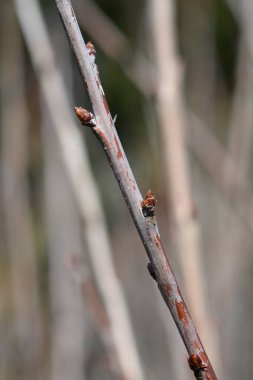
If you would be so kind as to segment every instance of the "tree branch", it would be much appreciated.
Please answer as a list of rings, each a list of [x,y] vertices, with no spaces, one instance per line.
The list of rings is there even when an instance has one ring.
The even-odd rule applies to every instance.
[[[74,116],[71,110],[67,91],[61,71],[56,66],[53,52],[46,26],[41,13],[38,0],[15,0],[16,11],[25,41],[31,57],[38,79],[41,91],[51,120],[60,144],[63,161],[70,179],[84,225],[83,232],[85,241],[86,241],[93,273],[110,321],[110,330],[114,346],[123,372],[126,379],[142,380],[145,378],[143,366],[140,359],[123,290],[115,270],[110,245],[98,190],[89,163],[86,145],[82,138],[80,130],[75,126]]]
[[[71,1],[76,9],[80,26],[86,31],[105,54],[113,60],[118,63],[124,73],[133,83],[140,92],[146,97],[152,95],[154,91],[153,65],[144,55],[141,51],[135,51],[127,37],[112,21],[101,9],[94,1],[88,0],[81,2],[78,0]],[[84,8],[86,12],[82,12]],[[99,24],[99,28],[95,27]]]
[[[93,49],[89,45],[89,52],[84,42],[71,5],[70,1],[55,0],[65,28],[72,49],[76,57],[77,61],[83,80],[87,87],[89,95],[93,108],[95,116],[84,114],[82,107],[76,107],[76,113],[84,125],[90,125],[92,129],[104,148],[108,159],[126,202],[149,258],[158,286],[165,301],[169,308],[183,340],[190,357],[194,354],[198,359],[195,360],[198,367],[193,369],[196,379],[199,371],[204,372],[209,380],[214,380],[216,377],[203,346],[199,338],[170,266],[161,242],[156,219],[153,214],[153,210],[155,202],[151,193],[148,192],[144,202],[128,162],[115,128],[103,91],[96,66],[94,62],[94,54]]]

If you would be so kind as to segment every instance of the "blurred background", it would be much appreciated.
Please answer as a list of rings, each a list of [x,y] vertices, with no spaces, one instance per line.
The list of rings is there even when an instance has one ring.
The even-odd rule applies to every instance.
[[[1,158],[0,181],[0,378],[4,380],[96,380],[166,380],[194,379],[187,363],[187,353],[155,283],[147,271],[148,260],[102,148],[90,130],[80,126],[74,115],[73,108],[80,105],[90,109],[89,101],[53,0],[1,0],[0,5],[0,126]],[[117,115],[116,127],[142,194],[151,188],[158,200],[156,213],[164,246],[200,335],[219,379],[251,379],[253,348],[253,300],[252,296],[253,270],[252,175],[253,101],[253,4],[251,0],[178,1],[168,0],[127,1],[106,0],[72,0],[85,42],[92,41],[97,49],[96,61],[112,117]]]

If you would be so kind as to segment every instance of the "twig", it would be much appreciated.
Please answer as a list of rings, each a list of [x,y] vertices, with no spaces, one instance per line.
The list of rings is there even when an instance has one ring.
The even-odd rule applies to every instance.
[[[253,57],[253,41],[252,34],[253,30],[252,26],[253,10],[252,2],[247,0],[246,0],[241,3],[238,3],[238,9],[235,14],[238,20],[240,27],[240,37],[237,62],[236,79],[236,84],[232,100],[230,120],[227,148],[231,157],[237,164],[237,172],[233,173],[229,167],[227,167],[225,162],[223,169],[225,182],[229,183],[236,181],[238,176],[247,178],[247,174],[249,167],[250,155],[252,148],[252,137],[253,130],[252,126],[253,114],[251,105],[252,101],[253,93],[252,89],[253,77],[252,63]],[[231,186],[230,192],[233,191],[234,186]],[[240,197],[240,192],[238,192],[237,198]]]
[[[52,48],[37,0],[15,0],[17,14],[26,43],[37,74],[42,93],[54,128],[58,137],[62,153],[62,158],[66,167],[77,200],[80,213],[85,223],[85,227],[83,231],[87,244],[92,268],[98,288],[105,305],[110,323],[110,331],[123,373],[127,379],[143,380],[145,376],[141,361],[138,352],[126,302],[121,284],[116,273],[112,257],[112,252],[105,224],[101,203],[95,181],[90,168],[86,148],[80,132],[76,127],[73,114],[70,109],[70,105],[65,84],[61,73],[56,67]]]
[[[46,112],[42,112],[43,118],[42,136],[43,140],[42,148],[44,172],[45,212],[49,269],[49,290],[50,310],[53,322],[50,327],[50,362],[51,380],[87,380],[84,371],[83,360],[87,357],[89,348],[82,343],[87,339],[88,324],[81,289],[73,280],[69,263],[81,261],[83,250],[79,212],[66,169],[61,159],[61,147],[57,137]]]
[[[145,97],[150,96],[154,90],[152,80],[152,65],[139,50],[132,55],[133,50],[128,39],[120,29],[109,18],[94,1],[86,0],[82,2],[75,0],[73,4],[76,10],[80,24],[92,37],[96,45],[100,46],[107,56],[118,63],[125,74],[134,84]],[[85,13],[83,10],[85,7]]]
[[[249,181],[251,166],[253,123],[253,112],[252,108],[253,92],[253,70],[252,66],[253,58],[253,29],[252,25],[253,15],[253,8],[251,0],[245,0],[237,4],[238,8],[236,14],[240,32],[237,59],[237,65],[235,77],[236,82],[231,102],[231,110],[227,142],[227,149],[231,158],[237,165],[237,170],[234,174],[225,164],[223,167],[223,175],[225,182],[230,188],[228,195],[234,192],[235,186],[231,186],[231,183],[237,183],[239,177]],[[247,201],[251,198],[252,190],[249,186],[250,194],[250,198],[247,198],[238,188],[234,198],[235,202],[239,203],[239,211],[243,213],[247,212],[251,229],[250,234],[245,235],[245,229],[238,227],[237,220],[233,219],[233,215],[228,209],[224,216],[223,226],[222,257],[223,263],[227,263],[226,274],[226,281],[228,284],[237,279],[237,294],[245,294],[245,269],[250,265],[251,257],[249,248],[252,244],[252,204]],[[220,294],[220,299],[227,299],[226,305],[221,309],[223,319],[229,312],[231,315],[222,332],[223,337],[228,337],[222,340],[224,356],[223,359],[229,374],[237,377],[237,369],[240,365],[238,359],[235,347],[238,347],[244,339],[236,334],[240,325],[247,326],[247,308],[245,305],[241,307],[240,314],[240,319],[236,313],[238,296],[234,295],[230,298],[230,289],[225,287]],[[231,238],[227,240],[226,236],[227,230],[231,234]],[[224,282],[224,273],[221,272],[222,278]],[[243,373],[240,377],[244,378]],[[245,348],[247,352],[247,346]]]
[[[90,278],[86,276],[86,277],[82,282],[82,290],[85,298],[85,302],[88,307],[88,312],[93,325],[99,332],[106,351],[106,361],[112,373],[116,379],[121,380],[127,380],[124,375],[121,368],[120,364],[118,360],[118,356],[112,343],[111,335],[110,330],[110,322],[105,308],[101,298],[94,284]]]
[[[102,10],[94,1],[86,0],[82,3],[77,0],[72,0],[80,25],[92,38],[103,52],[114,61],[118,63],[124,73],[145,98],[147,103],[151,103],[151,96],[155,91],[154,82],[154,77],[157,77],[150,59],[146,58],[139,50],[133,56],[130,42],[122,32]],[[201,260],[198,259],[199,250],[198,238],[198,231],[197,224],[194,217],[192,222],[186,223],[188,227],[183,229],[187,238],[187,242],[182,248],[187,247],[187,255],[181,248],[182,258],[179,263],[185,285],[192,314],[201,335],[208,346],[210,356],[216,357],[216,368],[218,360],[216,356],[214,327],[207,323],[208,320],[202,315],[207,314],[206,310],[204,291],[205,287],[200,285],[203,271],[201,265]],[[173,367],[177,367],[177,358],[180,353],[181,347],[176,349],[176,343],[169,332],[168,325],[166,328],[169,345],[173,347],[172,353],[173,357],[172,361]],[[169,143],[172,149],[165,146],[164,151],[174,150],[175,146],[174,140]],[[177,208],[175,204],[182,204],[182,202],[173,202],[168,199],[168,204],[170,203],[173,210]],[[161,129],[167,130],[169,124],[166,119],[166,124]],[[177,370],[176,375],[179,379],[182,374]],[[169,199],[171,192],[169,191],[166,194]],[[172,129],[176,124],[170,123]],[[154,127],[152,133],[157,133]],[[160,18],[156,25],[160,25]],[[150,111],[153,113],[152,103]],[[166,316],[162,318],[163,322],[167,317]],[[193,215],[190,211],[190,219]],[[171,34],[166,32],[166,36]],[[189,241],[194,243],[189,245]],[[194,249],[189,249],[191,245]],[[171,81],[168,86],[171,87]],[[186,134],[188,138],[192,138]],[[190,282],[190,286],[186,284]],[[178,166],[176,171],[178,172]]]
[[[247,174],[249,169],[250,155],[252,147],[253,121],[252,99],[253,97],[253,80],[252,57],[249,53],[249,50],[246,42],[246,38],[242,34],[240,41],[237,67],[236,84],[232,101],[231,111],[227,149],[231,157],[237,164],[237,175],[239,175],[247,178]],[[228,168],[224,167],[224,176],[229,184],[234,176]]]
[[[70,1],[55,0],[60,14],[72,49],[74,53],[84,82],[87,86],[88,91],[94,112],[94,117],[90,114],[87,119],[81,107],[76,107],[76,113],[84,125],[93,121],[92,130],[101,143],[106,153],[108,159],[126,202],[149,258],[155,279],[163,297],[170,310],[176,324],[189,354],[198,356],[206,374],[210,380],[216,379],[216,376],[202,344],[200,340],[181,294],[162,245],[153,208],[155,203],[153,196],[149,192],[144,202],[128,162],[115,128],[104,94],[94,60],[91,47],[87,50],[74,14]]]
[[[190,147],[205,169],[217,187],[228,201],[232,210],[236,213],[242,223],[251,237],[253,228],[251,212],[253,201],[250,190],[250,186],[246,178],[239,173],[236,163],[228,152],[224,149],[222,145],[209,131],[198,117],[189,111],[188,116],[190,123],[190,131],[188,140]],[[223,167],[224,165],[230,173],[230,183],[225,179]]]

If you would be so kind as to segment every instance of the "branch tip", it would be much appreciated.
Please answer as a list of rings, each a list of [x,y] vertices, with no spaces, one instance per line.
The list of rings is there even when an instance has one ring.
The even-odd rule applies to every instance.
[[[74,107],[76,115],[81,122],[83,126],[94,127],[96,126],[96,122],[95,118],[93,114],[82,107],[81,106],[79,107]]]
[[[155,212],[155,208],[157,201],[153,194],[154,193],[150,190],[148,190],[146,194],[146,196],[141,202],[141,206],[144,217],[153,217]]]

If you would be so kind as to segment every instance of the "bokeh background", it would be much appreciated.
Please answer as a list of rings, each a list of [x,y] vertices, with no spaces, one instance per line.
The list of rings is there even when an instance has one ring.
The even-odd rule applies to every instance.
[[[166,380],[194,379],[187,363],[187,353],[155,283],[147,272],[147,258],[101,146],[88,128],[82,128],[74,115],[73,108],[78,104],[90,109],[88,98],[53,0],[1,0],[0,5],[0,126],[1,158],[0,185],[0,378],[4,380],[108,380]],[[92,41],[97,49],[96,61],[108,103],[113,117],[117,114],[116,127],[143,195],[151,188],[159,201],[156,212],[164,246],[201,337],[219,378],[224,380],[251,379],[253,360],[253,303],[252,292],[253,272],[252,173],[253,107],[253,4],[251,0],[188,0],[106,1],[72,0],[85,42]]]

